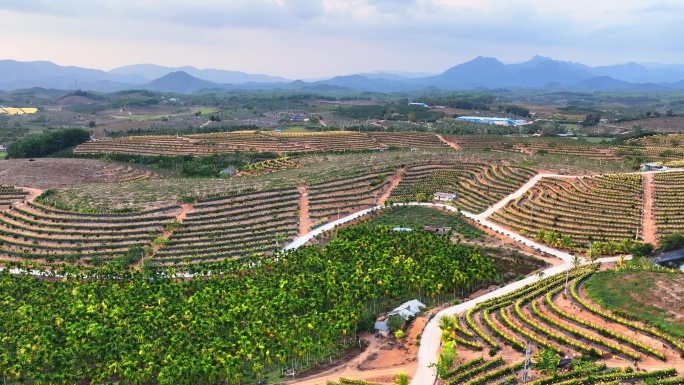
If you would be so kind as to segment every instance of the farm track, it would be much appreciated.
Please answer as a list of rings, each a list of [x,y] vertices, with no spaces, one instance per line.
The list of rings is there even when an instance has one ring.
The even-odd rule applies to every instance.
[[[182,204],[180,207],[181,210],[176,217],[175,221],[182,224],[184,219],[186,218],[187,214],[193,210],[193,206],[189,204]],[[174,229],[165,229],[159,237],[162,238],[169,239],[174,232]],[[158,245],[153,243],[152,246],[153,251],[152,254],[148,259],[154,258],[154,257],[161,247],[163,245]],[[135,265],[135,269],[138,269],[142,263],[145,258],[144,258]]]
[[[404,168],[398,168],[394,176],[391,183],[386,192],[384,192],[382,196],[378,199],[377,203],[378,207],[384,205],[387,200],[390,196],[393,191],[398,185],[401,181],[405,170]]]
[[[654,210],[654,178],[653,174],[643,174],[644,198],[643,216],[642,229],[643,243],[650,243],[657,247],[657,234]]]
[[[307,188],[307,186],[300,186],[296,189],[300,192],[299,215],[299,236],[305,235],[309,231],[311,226],[309,212],[309,198]]]
[[[448,140],[443,137],[443,136],[439,134],[435,135],[443,142],[451,147],[452,149],[457,150],[461,150],[461,147],[456,143]]]

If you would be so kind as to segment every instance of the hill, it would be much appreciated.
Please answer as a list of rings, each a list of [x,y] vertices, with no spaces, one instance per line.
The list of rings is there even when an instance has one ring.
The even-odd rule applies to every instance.
[[[198,91],[205,89],[220,88],[219,84],[196,78],[182,71],[178,71],[167,74],[144,85],[143,88],[148,90],[166,92],[172,92],[186,94]]]
[[[109,71],[110,74],[121,75],[138,75],[146,77],[148,79],[155,79],[174,72],[182,71],[194,77],[216,83],[225,84],[259,83],[288,82],[285,78],[260,74],[249,74],[244,72],[214,69],[199,69],[191,66],[173,67],[168,67],[151,64],[138,64],[115,68]]]

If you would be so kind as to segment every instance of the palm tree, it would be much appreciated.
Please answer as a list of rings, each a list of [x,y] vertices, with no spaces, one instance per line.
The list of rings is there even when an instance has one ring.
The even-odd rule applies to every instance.
[[[581,264],[582,260],[579,256],[575,255],[573,255],[571,261],[575,269]]]
[[[561,241],[560,246],[565,249],[568,250],[570,250],[573,246],[574,243],[571,237],[566,235],[561,238]]]
[[[452,327],[452,322],[449,316],[445,315],[440,318],[439,326],[441,330],[447,331],[451,331]]]

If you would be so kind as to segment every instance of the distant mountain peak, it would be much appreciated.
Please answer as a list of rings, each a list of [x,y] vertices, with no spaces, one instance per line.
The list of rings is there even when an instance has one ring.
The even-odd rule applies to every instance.
[[[155,91],[183,93],[184,94],[195,92],[204,89],[209,89],[218,87],[218,84],[197,78],[183,71],[174,71],[152,81],[144,86],[144,88]]]

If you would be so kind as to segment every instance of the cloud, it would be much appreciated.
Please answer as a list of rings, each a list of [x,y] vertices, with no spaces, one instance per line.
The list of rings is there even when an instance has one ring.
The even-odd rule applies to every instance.
[[[191,64],[203,67],[235,68],[247,71],[257,66],[260,71],[291,76],[316,76],[360,70],[391,69],[426,71],[441,70],[479,55],[496,57],[507,62],[523,60],[535,54],[592,64],[608,64],[625,59],[644,62],[684,60],[684,44],[677,37],[684,33],[684,24],[679,21],[684,5],[674,0],[288,0],[232,0],[223,2],[212,0],[144,0],[1,0],[0,5],[0,33],[23,38],[25,43],[19,48],[8,47],[7,53],[51,60],[53,57],[39,57],[48,51],[39,48],[41,41],[50,41],[66,53],[88,46],[100,53],[80,57],[100,63],[118,60],[130,63],[163,60],[160,64]],[[106,48],[118,55],[107,54]],[[275,56],[287,60],[272,60]]]
[[[216,28],[230,27],[267,28],[281,28],[288,25],[295,25],[299,22],[315,18],[322,14],[323,6],[319,0],[234,0],[223,2],[200,0],[191,2],[179,0],[150,0],[142,1],[122,0],[118,1],[106,0],[91,1],[87,0],[66,0],[58,2],[47,0],[3,0],[0,4],[0,10],[14,11],[24,13],[50,15],[77,18],[94,18],[102,20],[134,20]]]

